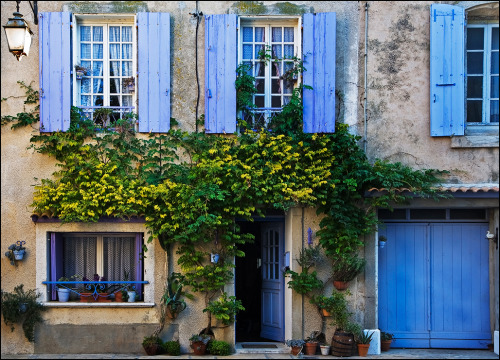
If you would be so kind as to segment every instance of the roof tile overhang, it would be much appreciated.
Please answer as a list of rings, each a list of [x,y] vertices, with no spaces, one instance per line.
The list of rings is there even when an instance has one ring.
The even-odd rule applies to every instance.
[[[454,197],[479,198],[499,198],[499,184],[486,183],[484,184],[442,184],[435,189],[438,191],[452,195]],[[372,188],[365,192],[365,197],[373,197],[380,196],[388,192],[389,189],[385,188]],[[409,188],[399,188],[395,191],[405,195],[419,197]]]

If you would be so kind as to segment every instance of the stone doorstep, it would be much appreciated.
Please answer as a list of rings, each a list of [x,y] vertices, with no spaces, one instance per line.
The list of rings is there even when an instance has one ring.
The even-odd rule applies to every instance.
[[[235,344],[235,354],[256,354],[265,353],[286,354],[290,354],[290,348],[284,344],[277,342],[240,342]],[[242,345],[248,345],[253,346],[246,348]],[[274,348],[268,347],[271,345],[277,346]]]

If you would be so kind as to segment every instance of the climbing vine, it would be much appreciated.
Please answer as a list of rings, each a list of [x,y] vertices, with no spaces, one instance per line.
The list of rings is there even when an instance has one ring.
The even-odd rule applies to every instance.
[[[325,215],[318,231],[319,243],[328,257],[354,253],[362,244],[362,236],[374,231],[377,220],[374,210],[378,207],[389,207],[391,203],[405,201],[408,197],[396,190],[402,186],[423,196],[440,196],[432,187],[439,179],[440,172],[435,170],[414,170],[401,164],[377,161],[371,165],[357,143],[360,138],[349,133],[347,125],[338,123],[334,134],[306,134],[302,132],[302,92],[305,86],[299,86],[294,91],[290,102],[270,120],[268,127],[258,130],[244,130],[236,136],[215,136],[202,133],[189,133],[174,129],[165,134],[151,134],[145,139],[134,135],[135,114],[128,114],[110,126],[99,126],[83,116],[78,108],[71,108],[71,123],[69,131],[32,135],[30,148],[57,159],[57,169],[49,179],[42,179],[35,187],[32,206],[36,213],[57,217],[64,222],[96,222],[103,216],[128,219],[132,216],[144,215],[146,224],[151,233],[148,243],[157,237],[164,249],[176,245],[179,263],[185,276],[185,282],[195,292],[204,293],[207,307],[233,275],[233,257],[245,255],[238,247],[253,240],[253,235],[241,233],[235,218],[252,221],[253,216],[262,216],[265,208],[287,210],[295,206],[316,207],[317,212]],[[237,81],[238,109],[249,108],[254,90],[254,79],[245,68],[239,67]],[[36,115],[23,113],[2,118],[2,125],[13,122],[21,127],[39,120]],[[365,191],[373,187],[388,189],[387,193],[375,198],[364,197]],[[208,263],[209,253],[221,254],[218,263]],[[293,281],[301,282],[300,274]]]

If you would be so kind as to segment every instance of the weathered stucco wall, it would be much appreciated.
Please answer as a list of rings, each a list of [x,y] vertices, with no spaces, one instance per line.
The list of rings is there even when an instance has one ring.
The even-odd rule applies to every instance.
[[[480,148],[452,148],[454,139],[447,137],[430,137],[430,87],[429,83],[430,43],[430,9],[431,1],[405,2],[385,2],[370,1],[361,3],[360,20],[360,57],[364,54],[365,3],[368,3],[367,90],[367,156],[372,160],[379,158],[394,162],[398,161],[416,168],[432,168],[450,171],[446,182],[455,183],[499,183],[498,150],[498,132],[496,138],[496,147]],[[358,123],[360,135],[365,131],[361,111]],[[363,71],[360,71],[362,82],[364,81]],[[360,69],[364,68],[363,61],[360,61]],[[474,2],[468,2],[462,6],[469,6]]]

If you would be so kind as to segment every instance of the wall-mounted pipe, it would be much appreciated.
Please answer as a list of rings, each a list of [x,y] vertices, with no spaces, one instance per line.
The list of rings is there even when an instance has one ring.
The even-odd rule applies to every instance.
[[[364,151],[366,154],[367,148],[367,88],[368,90],[367,81],[367,57],[368,53],[367,51],[368,29],[368,8],[369,6],[367,1],[365,4],[365,31],[364,54]]]

